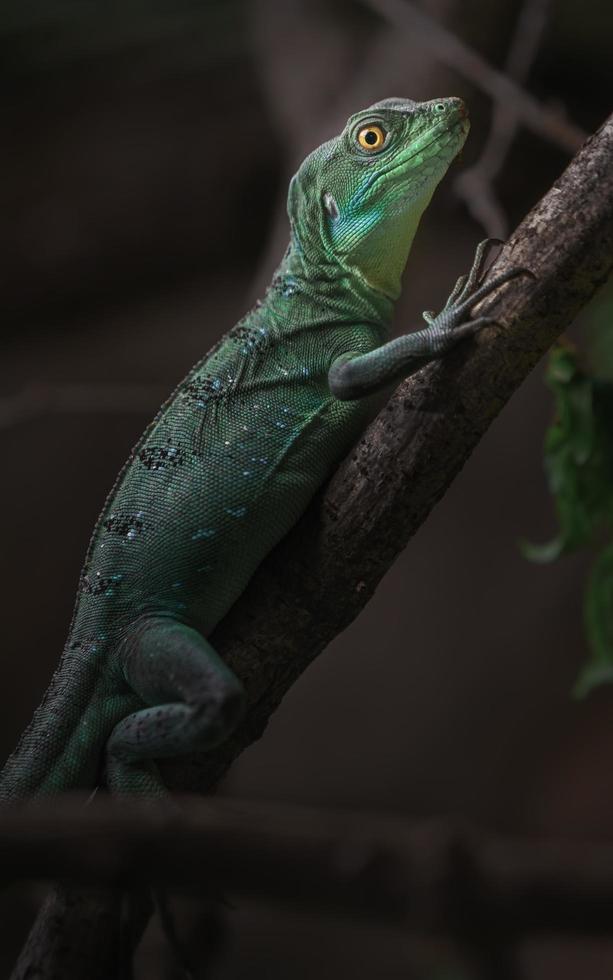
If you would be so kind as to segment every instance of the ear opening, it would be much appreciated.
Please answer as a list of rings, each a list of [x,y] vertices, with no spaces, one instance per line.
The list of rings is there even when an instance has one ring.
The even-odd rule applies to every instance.
[[[330,192],[325,192],[323,196],[323,203],[326,210],[334,222],[339,219],[340,214],[336,200]]]

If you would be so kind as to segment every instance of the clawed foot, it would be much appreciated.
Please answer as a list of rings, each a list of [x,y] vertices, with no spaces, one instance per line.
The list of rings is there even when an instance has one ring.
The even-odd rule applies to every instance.
[[[483,283],[485,265],[490,246],[504,244],[499,239],[490,238],[482,241],[477,247],[472,265],[468,274],[459,277],[442,311],[436,317],[432,311],[424,311],[423,318],[437,335],[437,346],[442,349],[464,336],[472,335],[484,326],[497,322],[494,317],[482,316],[475,319],[467,319],[471,309],[477,302],[488,295],[504,283],[520,275],[527,275],[536,278],[532,271],[524,267],[514,267]]]

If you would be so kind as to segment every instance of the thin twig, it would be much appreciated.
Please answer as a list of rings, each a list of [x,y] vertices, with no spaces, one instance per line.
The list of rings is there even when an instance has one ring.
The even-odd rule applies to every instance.
[[[520,119],[514,102],[494,102],[491,126],[480,157],[474,165],[461,173],[454,182],[455,192],[464,200],[471,215],[483,228],[488,237],[505,239],[508,232],[508,221],[494,190],[493,183],[503,166],[519,127]],[[517,83],[523,83],[527,80],[530,69],[538,51],[551,6],[551,0],[525,0],[518,17],[505,65],[505,74]]]
[[[422,11],[410,0],[366,0],[369,6],[396,27],[407,31],[412,40],[427,46],[433,55],[491,97],[496,104],[512,104],[514,110],[525,126],[541,137],[546,138],[566,151],[572,153],[578,149],[586,138],[585,132],[570,120],[543,105],[504,73],[495,69],[479,54],[462,41],[454,34]]]

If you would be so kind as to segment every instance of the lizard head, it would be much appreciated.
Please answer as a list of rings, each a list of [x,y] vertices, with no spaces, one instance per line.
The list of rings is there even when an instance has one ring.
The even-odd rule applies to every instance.
[[[307,263],[336,264],[362,278],[370,287],[395,299],[400,292],[400,280],[419,221],[437,185],[464,144],[469,128],[466,108],[459,98],[449,98],[421,103],[391,97],[351,116],[342,132],[309,154],[290,183],[288,207],[294,245]]]

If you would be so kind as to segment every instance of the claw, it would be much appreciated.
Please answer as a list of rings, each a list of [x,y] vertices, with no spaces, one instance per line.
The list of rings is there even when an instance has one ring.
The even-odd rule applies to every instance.
[[[447,302],[446,307],[456,304],[461,304],[467,300],[475,288],[482,282],[487,255],[490,247],[502,245],[505,243],[497,238],[486,238],[480,242],[477,246],[472,264],[468,275],[460,278]],[[461,287],[460,280],[463,280]]]
[[[444,309],[447,309],[455,303],[458,297],[462,293],[468,277],[467,275],[461,275],[457,280],[453,289],[446,302]]]
[[[476,329],[480,329],[486,326],[494,326],[500,328],[504,327],[502,323],[494,317],[488,316],[482,316],[470,321]]]
[[[515,277],[525,274],[536,280],[536,274],[526,267],[520,266],[512,267],[484,282],[484,268],[486,261],[486,253],[490,246],[497,246],[505,244],[499,238],[488,238],[478,244],[469,274],[460,276],[442,311],[436,316],[428,309],[421,314],[428,325],[428,329],[421,332],[424,336],[430,335],[434,338],[433,349],[440,353],[460,338],[473,335],[483,327],[488,326],[504,327],[496,318],[488,315],[467,319],[472,309],[478,302]]]
[[[466,298],[456,305],[454,312],[459,318],[466,313],[479,301],[494,291],[500,286],[519,275],[527,273],[536,278],[532,272],[522,267],[514,267],[494,277],[487,282],[480,286]]]
[[[518,266],[512,268],[514,275],[518,275],[523,274],[527,275],[534,280],[538,280],[537,274],[527,267]]]
[[[473,335],[486,326],[493,326],[502,327],[502,324],[493,317],[483,316],[475,319],[467,321],[454,329],[453,333],[455,338],[460,339],[463,337]]]

